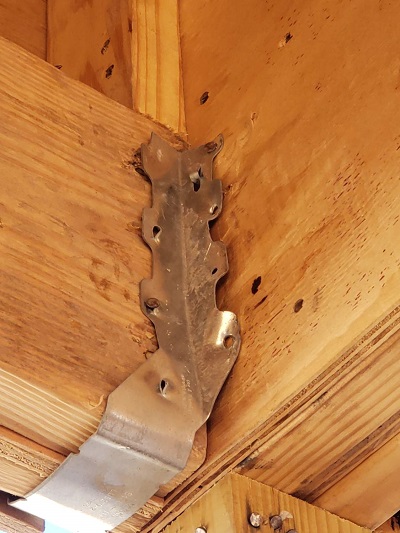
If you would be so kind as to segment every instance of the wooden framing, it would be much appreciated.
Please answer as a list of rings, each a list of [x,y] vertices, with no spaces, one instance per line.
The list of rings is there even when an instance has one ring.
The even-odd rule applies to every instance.
[[[375,527],[381,526],[383,520],[392,516],[398,511],[400,496],[400,485],[396,476],[396,465],[400,464],[400,435],[397,435],[326,492],[314,502],[316,506],[326,507],[326,503],[332,511],[345,518],[350,516],[358,523],[365,522],[366,510],[368,510],[368,521]]]
[[[397,83],[393,77],[398,62],[391,51],[400,45],[397,27],[398,5],[367,5],[359,0],[343,11],[339,3],[286,1],[267,6],[255,0],[239,4],[231,11],[229,1],[197,3],[182,0],[180,15],[186,119],[190,143],[195,144],[223,132],[226,146],[217,161],[217,175],[224,178],[226,189],[224,217],[217,223],[215,235],[229,244],[231,273],[221,291],[222,304],[242,317],[243,350],[210,421],[208,460],[197,475],[198,484],[239,463],[239,472],[311,501],[326,493],[325,508],[330,509],[329,489],[399,433],[400,391],[398,354],[399,324],[400,251],[398,238],[400,181],[399,174]],[[376,486],[365,471],[361,504],[381,492],[380,516],[368,516],[372,511],[368,503],[363,507],[362,524],[375,528],[393,513],[384,484]],[[398,483],[398,463],[393,459],[385,484]],[[385,26],[385,42],[381,38],[381,28]]]
[[[283,519],[282,533],[292,531],[299,533],[317,532],[322,533],[372,533],[366,529],[351,523],[307,503],[292,497],[260,483],[236,474],[229,474],[212,488],[170,525],[166,528],[165,533],[193,532],[199,527],[203,527],[205,532],[232,533],[251,533],[255,531],[272,531],[269,522],[270,517],[280,515]],[[261,527],[255,528],[248,523],[251,512],[262,516]]]
[[[91,2],[84,0],[48,0],[48,61],[62,69],[70,76],[95,88],[111,98],[148,116],[178,132],[185,132],[185,125],[181,71],[178,0],[163,2],[156,0],[122,0],[117,2],[110,0]]]
[[[0,0],[0,36],[9,40],[23,47],[28,51],[43,59],[46,59],[47,53],[46,47],[47,33],[47,0],[25,0],[21,1],[9,0]]]
[[[208,142],[222,130],[226,146],[217,161],[217,177],[224,179],[225,212],[212,231],[228,245],[231,273],[219,291],[221,307],[234,310],[242,320],[243,350],[210,419],[208,452],[204,465],[205,432],[199,433],[187,473],[164,489],[120,531],[160,531],[232,470],[306,500],[371,529],[379,527],[399,506],[400,351],[400,249],[398,245],[400,144],[396,48],[400,46],[397,24],[399,9],[395,3],[369,4],[356,0],[344,11],[339,2],[286,0],[270,7],[253,0],[231,9],[231,2],[125,2],[74,2],[75,10],[68,19],[62,15],[72,6],[71,0],[49,0],[49,59],[62,67],[61,72],[5,41],[1,40],[0,131],[2,188],[0,192],[1,309],[0,314],[0,470],[2,489],[23,495],[47,475],[97,427],[108,394],[156,348],[152,329],[138,310],[138,281],[149,274],[150,256],[140,237],[140,209],[149,202],[149,186],[137,172],[137,150],[153,129],[178,147],[184,142],[157,122],[162,122],[175,131],[184,131],[185,119],[191,144]],[[67,77],[64,73],[93,86],[99,93]],[[104,74],[113,63],[112,76]]]
[[[78,447],[96,428],[110,391],[144,361],[148,351],[155,350],[154,335],[138,306],[138,282],[150,273],[150,254],[141,240],[140,221],[142,208],[149,202],[149,185],[135,170],[135,154],[141,143],[147,141],[154,130],[177,146],[182,146],[182,141],[160,126],[79,83],[69,79],[60,71],[5,40],[0,39],[0,67],[4,73],[0,88],[0,111],[2,118],[0,130],[2,186],[0,196],[1,301],[0,326],[2,333],[0,343],[0,426],[3,426],[0,453],[1,489],[22,496],[56,468],[64,456]],[[189,474],[204,460],[205,432],[200,430],[188,468]],[[148,505],[159,510],[162,499],[156,498]],[[22,79],[30,79],[29,85],[18,83]]]

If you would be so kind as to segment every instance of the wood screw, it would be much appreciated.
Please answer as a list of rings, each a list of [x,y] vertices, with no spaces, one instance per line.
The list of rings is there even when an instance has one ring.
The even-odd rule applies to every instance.
[[[195,533],[207,533],[207,529],[205,527],[201,526],[202,527],[197,527],[195,531]]]
[[[270,517],[269,521],[271,526],[273,530],[279,530],[282,528],[283,522],[282,517],[279,515],[274,515]]]
[[[298,533],[297,530],[293,529],[291,529],[286,533]]]
[[[254,512],[250,514],[249,518],[249,522],[251,526],[255,528],[259,528],[263,523],[263,516],[258,513],[254,513]]]
[[[151,310],[158,308],[160,305],[160,303],[158,299],[154,298],[148,298],[145,303],[146,307]]]

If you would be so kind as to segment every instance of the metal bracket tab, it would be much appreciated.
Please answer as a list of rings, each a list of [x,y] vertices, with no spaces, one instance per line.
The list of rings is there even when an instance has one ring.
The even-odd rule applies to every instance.
[[[225,245],[210,238],[209,223],[219,215],[222,207],[222,183],[212,179],[212,161],[223,146],[222,135],[214,141],[195,149],[178,152],[153,133],[150,143],[142,146],[142,164],[152,183],[153,197],[152,207],[143,210],[143,237],[153,252],[153,278],[141,282],[141,309],[155,325],[159,348],[150,358],[109,396],[106,409],[97,431],[80,448],[79,454],[71,454],[55,473],[24,499],[17,500],[13,505],[32,514],[37,514],[75,532],[96,533],[114,528],[132,515],[163,485],[184,469],[191,451],[195,434],[208,418],[218,394],[238,355],[240,344],[239,327],[234,313],[217,310],[215,292],[217,282],[228,270]]]

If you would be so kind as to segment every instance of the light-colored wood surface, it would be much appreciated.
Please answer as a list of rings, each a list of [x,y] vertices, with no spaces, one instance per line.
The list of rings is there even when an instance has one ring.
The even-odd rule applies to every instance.
[[[109,0],[90,2],[83,0],[48,0],[48,61],[60,67],[68,75],[89,85],[102,92],[109,97],[150,117],[178,132],[185,132],[180,50],[178,0],[163,2],[156,0],[123,0],[116,2]]]
[[[228,474],[225,478],[212,488],[167,528],[164,533],[193,532],[199,527],[203,527],[209,533],[252,533],[256,529],[249,524],[249,517],[252,512],[262,516],[262,524],[258,531],[272,531],[269,522],[271,516],[281,515],[283,519],[283,526],[279,530],[283,532],[289,532],[295,529],[297,533],[308,533],[312,532],[325,533],[366,533],[370,531],[342,519],[317,507],[278,491],[268,486],[249,479],[244,476]]]
[[[215,236],[227,242],[231,269],[221,293],[223,307],[234,310],[242,320],[243,350],[211,417],[207,461],[194,478],[168,499],[172,514],[182,509],[222,471],[239,462],[247,474],[299,495],[314,498],[334,484],[398,432],[400,374],[396,348],[399,325],[400,254],[399,237],[400,153],[398,91],[398,59],[392,51],[400,46],[397,24],[399,5],[391,3],[370,4],[357,0],[344,11],[340,3],[287,1],[268,6],[257,0],[237,5],[233,11],[228,1],[194,3],[182,0],[180,16],[186,117],[190,143],[195,144],[214,138],[221,130],[225,137],[225,148],[217,160],[217,176],[225,180],[225,213],[215,226]],[[200,98],[207,91],[209,99],[201,105]],[[257,291],[252,291],[254,281],[260,279]]]
[[[2,259],[0,269],[0,423],[5,429],[1,436],[0,468],[3,474],[0,483],[1,490],[22,494],[29,490],[58,464],[57,460],[48,462],[37,445],[64,455],[75,450],[96,429],[109,393],[142,363],[155,346],[153,330],[141,312],[138,299],[138,282],[150,274],[150,255],[141,238],[141,211],[150,201],[149,184],[133,169],[133,157],[142,142],[147,142],[153,130],[177,146],[184,146],[181,140],[150,120],[108,99],[94,90],[70,79],[58,70],[5,40],[0,39],[0,67],[3,73],[0,88],[0,143],[3,148],[0,160],[1,187],[0,194],[0,251]],[[204,461],[205,428],[199,431],[185,477]],[[32,442],[16,448],[14,434]]]
[[[98,0],[94,2],[88,2],[84,0],[48,0],[48,61],[54,65],[58,65],[64,72],[73,78],[81,81],[105,94],[109,97],[128,107],[132,108],[132,66],[131,51],[132,25],[131,2],[127,0]]]
[[[344,517],[351,517],[359,523],[367,523],[371,529],[380,529],[382,522],[387,520],[399,510],[400,500],[400,435],[397,435],[375,453],[356,468],[349,474],[316,500],[315,505],[322,507],[329,507],[332,511]]]
[[[242,321],[243,350],[210,420],[210,444],[206,465],[165,498],[165,509],[145,530],[158,531],[234,466],[256,479],[310,499],[318,498],[384,448],[398,432],[399,388],[397,353],[399,324],[400,250],[398,245],[400,148],[397,49],[400,45],[397,4],[354,1],[344,11],[340,3],[285,1],[269,6],[255,0],[232,7],[227,0],[197,4],[182,0],[180,13],[184,83],[189,136],[192,144],[203,143],[223,131],[226,147],[217,160],[217,176],[224,180],[226,203],[223,218],[214,226],[215,236],[227,242],[231,271],[221,290],[221,307],[234,310]],[[7,149],[3,174],[13,176],[5,213],[15,219],[12,228],[18,252],[29,264],[10,262],[11,283],[2,283],[0,290],[11,304],[4,323],[13,334],[4,344],[3,384],[13,375],[12,390],[20,380],[39,389],[39,408],[54,414],[55,435],[52,449],[61,451],[101,415],[105,397],[155,345],[151,329],[139,320],[137,282],[149,268],[150,256],[139,244],[140,209],[150,193],[129,164],[138,145],[136,116],[62,76],[50,67],[43,71],[34,63],[0,57],[5,65],[9,112],[0,129],[0,139]],[[10,428],[50,448],[49,436],[26,410],[23,432],[16,412],[12,411]],[[71,423],[55,424],[63,407],[43,397],[42,392],[67,403]],[[14,80],[28,78],[35,88],[32,95]],[[40,175],[39,185],[26,189],[26,176]],[[75,409],[84,413],[84,426],[76,429]],[[61,442],[57,433],[69,430],[68,442]],[[365,504],[363,520],[368,523],[370,506]],[[390,483],[398,477],[395,469],[388,471]],[[49,267],[53,281],[46,286]],[[371,488],[364,479],[364,493]],[[127,289],[131,302],[124,301]]]
[[[3,426],[0,426],[0,469],[1,489],[17,496],[24,496],[37,486],[57,468],[64,458],[64,456],[40,445],[29,439],[9,430]]]
[[[184,100],[182,79],[178,0],[171,0],[164,2],[157,0],[133,0],[133,10],[132,17],[134,30],[132,44],[134,105],[136,110],[146,114],[176,131],[185,132]]]
[[[0,36],[9,40],[15,43],[41,58],[46,60],[46,38],[47,22],[46,18],[47,4],[47,0],[0,0]]]

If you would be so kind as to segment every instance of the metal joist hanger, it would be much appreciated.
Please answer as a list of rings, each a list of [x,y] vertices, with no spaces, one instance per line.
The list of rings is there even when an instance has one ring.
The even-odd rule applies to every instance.
[[[142,164],[152,183],[153,205],[143,211],[143,235],[153,254],[153,278],[141,281],[141,308],[155,326],[159,348],[148,360],[109,396],[106,409],[96,433],[81,446],[78,454],[71,454],[55,472],[25,499],[16,500],[13,505],[32,514],[36,514],[75,532],[98,533],[114,528],[135,513],[163,485],[184,469],[190,454],[196,432],[208,418],[218,394],[238,355],[240,344],[240,335],[236,316],[230,312],[217,310],[215,293],[216,283],[228,270],[225,244],[211,240],[209,223],[222,212],[222,182],[212,179],[212,162],[223,146],[223,137],[195,149],[178,152],[153,133],[150,143],[142,146]]]

